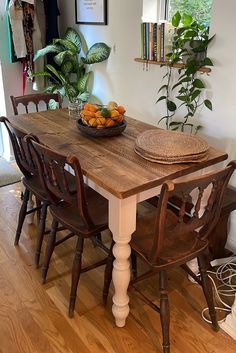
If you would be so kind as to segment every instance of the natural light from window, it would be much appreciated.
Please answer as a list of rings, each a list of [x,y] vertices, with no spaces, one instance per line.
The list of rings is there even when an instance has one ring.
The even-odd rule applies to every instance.
[[[207,27],[209,27],[211,18],[211,9],[213,0],[163,0],[166,2],[167,10],[167,18],[170,22],[172,17],[178,10],[181,14],[186,13],[190,15],[199,22],[203,24]]]

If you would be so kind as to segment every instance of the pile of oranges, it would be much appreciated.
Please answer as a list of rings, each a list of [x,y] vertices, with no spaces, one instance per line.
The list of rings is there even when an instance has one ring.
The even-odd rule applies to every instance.
[[[101,128],[112,127],[116,125],[120,125],[123,122],[124,118],[125,109],[123,106],[119,106],[116,102],[109,102],[106,107],[88,103],[86,103],[80,113],[81,121],[82,119],[83,124],[93,127],[97,128]]]

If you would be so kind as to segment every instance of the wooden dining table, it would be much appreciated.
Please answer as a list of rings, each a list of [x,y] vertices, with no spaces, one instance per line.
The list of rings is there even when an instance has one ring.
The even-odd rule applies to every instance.
[[[113,266],[113,282],[115,290],[112,310],[117,327],[124,327],[129,311],[129,298],[127,292],[130,279],[130,264],[129,259],[131,251],[129,243],[132,235],[136,228],[136,216],[137,204],[159,194],[162,183],[167,180],[172,180],[207,168],[227,159],[227,154],[210,146],[206,161],[195,163],[187,163],[166,165],[147,161],[133,151],[136,137],[145,130],[157,128],[156,127],[126,116],[127,128],[121,135],[113,137],[92,137],[81,134],[76,125],[76,121],[70,118],[67,109],[59,109],[8,117],[12,124],[26,133],[37,135],[41,142],[54,149],[66,155],[76,155],[79,159],[86,182],[91,187],[107,199],[109,203],[109,226],[115,243],[113,252],[115,259]]]

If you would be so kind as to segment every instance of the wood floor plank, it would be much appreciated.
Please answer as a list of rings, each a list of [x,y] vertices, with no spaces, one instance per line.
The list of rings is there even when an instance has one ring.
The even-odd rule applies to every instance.
[[[111,310],[112,303],[113,285],[111,288],[106,309],[102,304],[102,294],[104,266],[81,275],[79,286],[74,319],[69,319],[67,315],[71,278],[70,274],[74,253],[75,239],[71,239],[56,249],[53,255],[46,284],[42,286],[39,281],[41,269],[36,270],[33,265],[37,225],[24,224],[19,246],[13,246],[19,209],[21,204],[20,195],[20,184],[0,188],[0,353],[144,353],[161,353],[162,338],[159,315],[139,299],[134,292],[130,291],[130,314],[125,328],[116,328]],[[201,310],[206,306],[205,301],[199,286],[188,281],[186,274],[181,270],[173,270],[168,274],[169,282],[169,293],[171,313],[171,353],[235,353],[235,342],[222,331],[215,333],[208,324],[201,319]],[[137,284],[151,299],[158,303],[158,277],[151,277]],[[84,265],[102,258],[104,254],[97,251],[90,241],[86,241],[84,255]],[[104,240],[109,244],[110,238],[109,234],[104,234]],[[139,262],[139,270],[145,271],[143,265]],[[51,222],[50,215],[47,223],[49,228]],[[44,241],[42,259],[45,248]]]

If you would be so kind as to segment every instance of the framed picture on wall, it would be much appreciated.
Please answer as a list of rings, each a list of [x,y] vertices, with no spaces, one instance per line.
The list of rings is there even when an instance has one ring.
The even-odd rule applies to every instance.
[[[76,19],[76,23],[81,24],[88,24],[103,25],[107,25],[107,0],[75,0]]]

